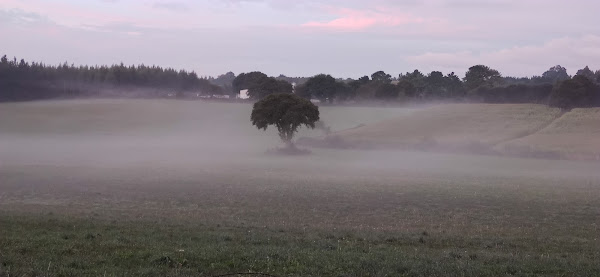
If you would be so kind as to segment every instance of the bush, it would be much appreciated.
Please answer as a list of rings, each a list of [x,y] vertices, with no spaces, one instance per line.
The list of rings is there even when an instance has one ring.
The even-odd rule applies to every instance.
[[[569,110],[573,108],[580,108],[600,106],[600,88],[585,76],[577,75],[571,79],[563,81],[556,86],[552,92],[549,99],[549,106],[558,107],[562,109]]]

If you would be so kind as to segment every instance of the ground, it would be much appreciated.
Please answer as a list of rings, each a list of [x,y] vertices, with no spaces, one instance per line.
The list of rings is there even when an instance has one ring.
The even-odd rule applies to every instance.
[[[330,134],[328,141],[340,144],[339,139],[347,145],[363,148],[385,148],[418,149],[504,155],[582,160],[600,160],[600,140],[597,139],[600,134],[600,108],[577,109],[567,111],[536,104],[443,104],[417,109],[406,115],[359,127],[343,130]]]
[[[209,276],[237,272],[261,272],[279,276],[600,276],[600,238],[600,175],[597,163],[401,151],[376,151],[313,149],[313,154],[290,157],[264,154],[268,148],[277,146],[278,138],[274,130],[263,132],[253,129],[249,121],[250,105],[179,101],[89,100],[0,105],[0,233],[0,276]],[[335,131],[412,113],[410,109],[322,107],[322,117]],[[300,135],[318,135],[318,131],[304,132]]]

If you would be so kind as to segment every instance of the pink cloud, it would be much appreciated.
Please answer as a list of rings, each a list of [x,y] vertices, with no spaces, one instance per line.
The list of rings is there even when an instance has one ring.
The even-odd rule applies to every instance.
[[[426,20],[422,18],[404,14],[389,14],[381,9],[374,11],[365,11],[350,9],[339,9],[331,11],[331,13],[339,17],[329,21],[311,21],[300,25],[303,27],[332,29],[346,31],[358,31],[377,26],[392,27],[412,23],[424,23]]]

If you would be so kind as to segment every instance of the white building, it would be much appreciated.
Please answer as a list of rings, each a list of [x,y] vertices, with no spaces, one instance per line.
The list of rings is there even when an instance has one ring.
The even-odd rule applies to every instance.
[[[238,98],[241,99],[249,99],[248,90],[249,89],[243,89],[245,90],[240,90],[240,92]]]

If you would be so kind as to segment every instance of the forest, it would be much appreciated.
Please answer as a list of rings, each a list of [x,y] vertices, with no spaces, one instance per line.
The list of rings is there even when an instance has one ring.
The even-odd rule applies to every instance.
[[[439,71],[424,73],[418,70],[394,76],[381,71],[355,79],[335,78],[328,74],[321,74],[310,77],[290,77],[283,75],[272,77],[257,71],[235,75],[232,71],[216,77],[200,77],[194,72],[157,66],[116,64],[112,65],[77,66],[73,64],[46,65],[40,62],[28,62],[23,59],[8,59],[5,54],[0,61],[0,102],[61,98],[107,97],[140,98],[157,98],[172,97],[179,98],[210,97],[223,94],[235,99],[240,90],[247,89],[249,98],[256,101],[274,93],[295,93],[302,97],[327,104],[384,103],[416,103],[441,101],[448,102],[521,103],[545,104],[565,109],[600,106],[600,70],[593,71],[588,67],[578,70],[574,76],[569,75],[566,68],[559,65],[552,67],[538,76],[526,77],[505,77],[497,70],[484,65],[473,65],[462,78],[453,73],[445,74]]]

